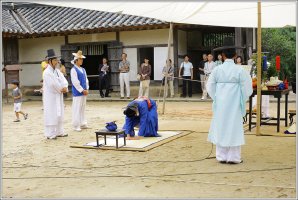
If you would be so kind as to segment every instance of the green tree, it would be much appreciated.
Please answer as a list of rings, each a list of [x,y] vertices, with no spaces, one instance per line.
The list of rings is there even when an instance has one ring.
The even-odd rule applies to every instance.
[[[275,67],[275,57],[280,54],[281,60],[281,64],[280,79],[282,80],[286,78],[291,79],[296,73],[296,27],[287,27],[285,28],[270,28],[262,29],[262,47],[263,51],[269,52],[268,56],[268,60],[271,64],[271,67]],[[274,73],[274,70],[271,72]]]

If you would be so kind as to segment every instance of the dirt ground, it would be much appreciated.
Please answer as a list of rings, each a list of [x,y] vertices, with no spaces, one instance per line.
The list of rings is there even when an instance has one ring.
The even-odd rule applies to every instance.
[[[254,132],[246,132],[246,144],[242,148],[242,155],[244,163],[237,165],[220,164],[215,159],[215,146],[210,159],[203,159],[210,154],[212,145],[206,140],[212,114],[210,102],[169,102],[166,106],[166,115],[159,115],[159,122],[160,130],[191,130],[195,132],[158,147],[146,152],[138,152],[69,148],[72,144],[80,142],[83,144],[93,140],[95,136],[94,131],[105,126],[105,122],[116,120],[121,127],[124,119],[122,109],[128,102],[87,102],[87,119],[91,128],[78,133],[73,131],[71,125],[71,101],[66,101],[65,129],[69,136],[55,140],[46,140],[43,135],[43,113],[40,101],[23,103],[23,110],[29,113],[29,120],[14,123],[13,104],[3,104],[3,197],[10,198],[84,198],[158,198],[239,198],[243,197],[252,198],[296,198],[296,137],[260,136],[254,136]],[[275,134],[276,128],[262,126],[262,132]],[[271,103],[271,114],[275,116],[276,108],[276,103]],[[296,104],[290,103],[289,108],[294,109]],[[159,112],[163,104],[159,103]],[[280,122],[284,127],[284,121]]]

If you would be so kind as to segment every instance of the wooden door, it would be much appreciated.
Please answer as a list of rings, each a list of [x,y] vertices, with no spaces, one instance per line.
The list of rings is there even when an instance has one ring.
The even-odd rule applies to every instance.
[[[119,63],[122,59],[121,60],[121,55],[123,51],[123,47],[121,42],[118,42],[117,41],[109,43],[107,48],[108,50],[108,56],[109,64],[111,68],[111,80],[110,85],[112,90],[115,91],[120,91],[119,80]]]

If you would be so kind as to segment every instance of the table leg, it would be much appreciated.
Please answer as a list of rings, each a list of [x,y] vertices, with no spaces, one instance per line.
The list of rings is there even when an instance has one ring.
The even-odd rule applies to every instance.
[[[118,135],[116,135],[116,147],[118,150]]]
[[[104,135],[104,139],[105,145],[107,144],[106,139],[106,135]]]
[[[252,96],[250,96],[249,99],[249,131],[251,132],[252,118]]]
[[[280,132],[280,97],[278,97],[277,110],[277,132]]]
[[[287,128],[288,124],[288,94],[286,94],[285,97],[285,125]]]
[[[98,134],[96,134],[96,137],[97,147],[99,147]]]
[[[126,146],[126,134],[124,132],[124,146]]]

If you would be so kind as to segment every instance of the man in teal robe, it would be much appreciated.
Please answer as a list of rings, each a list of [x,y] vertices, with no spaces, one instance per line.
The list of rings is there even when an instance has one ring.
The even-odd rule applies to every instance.
[[[213,109],[213,117],[207,140],[216,145],[216,159],[222,163],[229,163],[234,164],[242,162],[241,155],[241,145],[245,144],[244,138],[243,121],[243,117],[246,113],[246,102],[252,93],[252,83],[250,75],[242,68],[236,66],[233,60],[236,56],[236,48],[242,48],[233,46],[233,38],[227,37],[224,41],[224,46],[213,50],[218,50],[222,51],[222,55],[224,60],[223,64],[216,67],[212,72],[207,83],[207,92],[213,100],[212,111]]]

